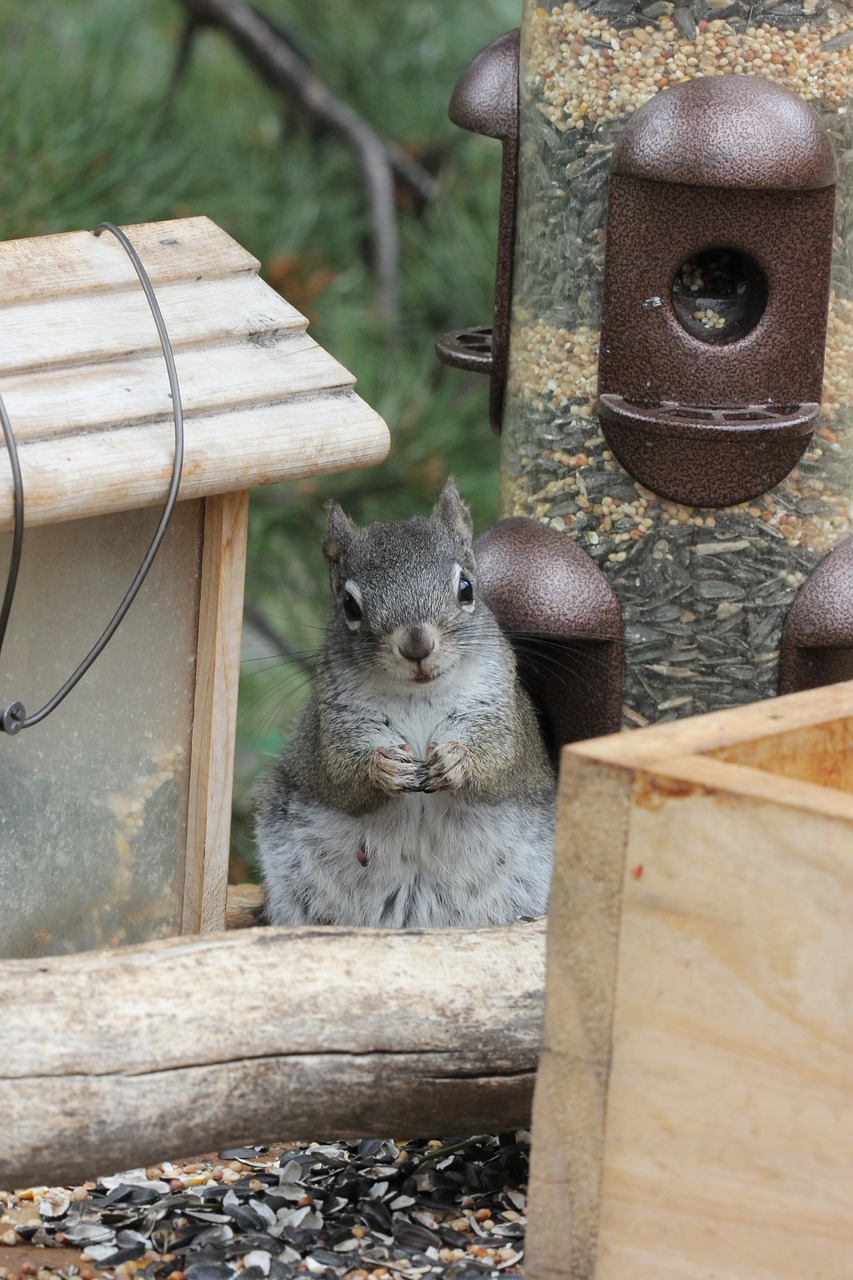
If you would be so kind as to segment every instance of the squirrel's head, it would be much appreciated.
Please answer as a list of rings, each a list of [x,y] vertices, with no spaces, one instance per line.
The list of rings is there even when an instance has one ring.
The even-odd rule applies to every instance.
[[[446,484],[431,516],[356,527],[336,503],[330,504],[328,529],[323,542],[336,609],[334,626],[344,640],[346,636],[355,662],[405,686],[428,685],[457,666],[468,646],[473,646],[478,628],[474,620],[488,611],[478,597],[478,582],[472,544],[472,518],[451,478]]]

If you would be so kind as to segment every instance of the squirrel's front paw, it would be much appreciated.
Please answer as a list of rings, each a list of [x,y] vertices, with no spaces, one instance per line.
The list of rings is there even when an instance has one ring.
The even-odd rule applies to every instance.
[[[430,743],[428,747],[426,780],[423,789],[428,792],[444,790],[458,790],[463,786],[469,775],[470,758],[468,748],[459,741],[450,740],[439,743]]]
[[[423,786],[425,766],[423,762],[415,759],[412,749],[408,744],[382,746],[373,751],[369,761],[368,770],[371,782],[386,794],[421,790]]]

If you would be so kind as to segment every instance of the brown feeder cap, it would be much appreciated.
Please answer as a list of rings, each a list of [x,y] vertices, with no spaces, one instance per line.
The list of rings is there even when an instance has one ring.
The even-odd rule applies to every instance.
[[[475,539],[474,547],[483,597],[515,647],[519,674],[538,709],[546,741],[555,764],[563,744],[619,731],[621,721],[624,645],[621,609],[617,598],[600,569],[572,539],[548,525],[528,517],[513,517],[500,521]]]
[[[728,75],[699,77],[673,87],[644,104],[630,119],[614,150],[610,173],[658,182],[695,186],[769,190],[814,190],[831,186],[837,181],[837,165],[829,135],[815,110],[793,91],[759,76]]]
[[[779,693],[783,694],[822,686],[853,678],[853,538],[848,538],[831,552],[804,582],[787,616],[782,632],[779,663]]]
[[[468,65],[457,83],[449,105],[448,113],[452,122],[469,131],[502,140],[515,139],[518,134],[518,96],[519,30],[514,29],[498,37],[476,55]]]

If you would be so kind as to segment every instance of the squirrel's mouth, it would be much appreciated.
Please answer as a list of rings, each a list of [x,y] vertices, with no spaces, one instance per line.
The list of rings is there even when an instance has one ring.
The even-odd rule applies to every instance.
[[[433,682],[442,673],[439,671],[429,671],[421,669],[416,669],[412,674],[412,681],[419,684],[425,684]]]

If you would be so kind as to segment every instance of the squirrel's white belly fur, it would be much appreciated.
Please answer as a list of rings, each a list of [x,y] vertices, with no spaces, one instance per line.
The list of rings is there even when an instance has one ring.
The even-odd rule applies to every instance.
[[[269,916],[278,923],[334,922],[344,924],[395,927],[428,927],[497,923],[521,916],[543,915],[548,899],[552,826],[547,810],[535,810],[511,800],[490,804],[447,793],[402,795],[356,819],[337,810],[295,800],[290,808],[287,843],[276,851],[267,848],[267,860],[275,859],[278,875],[269,882]],[[301,908],[305,901],[311,902],[310,919]]]
[[[518,917],[543,915],[548,904],[554,812],[548,801],[538,806],[512,799],[486,802],[463,793],[442,791],[430,793],[404,793],[387,799],[380,807],[357,817],[294,795],[289,807],[286,835],[276,849],[267,841],[263,857],[268,869],[275,865],[275,875],[267,877],[269,916],[277,924],[331,922],[362,926],[409,927],[468,926],[507,922]],[[441,689],[387,700],[386,707],[393,737],[410,744],[416,755],[424,755],[429,742],[442,736],[446,721],[464,690],[455,671]]]
[[[446,735],[441,732],[448,714],[458,703],[458,699],[464,692],[458,672],[454,671],[445,679],[445,687],[435,693],[428,691],[426,695],[409,695],[403,698],[389,699],[386,694],[386,708],[392,737],[411,746],[416,757],[423,758],[430,742]],[[486,670],[485,675],[492,674]]]

